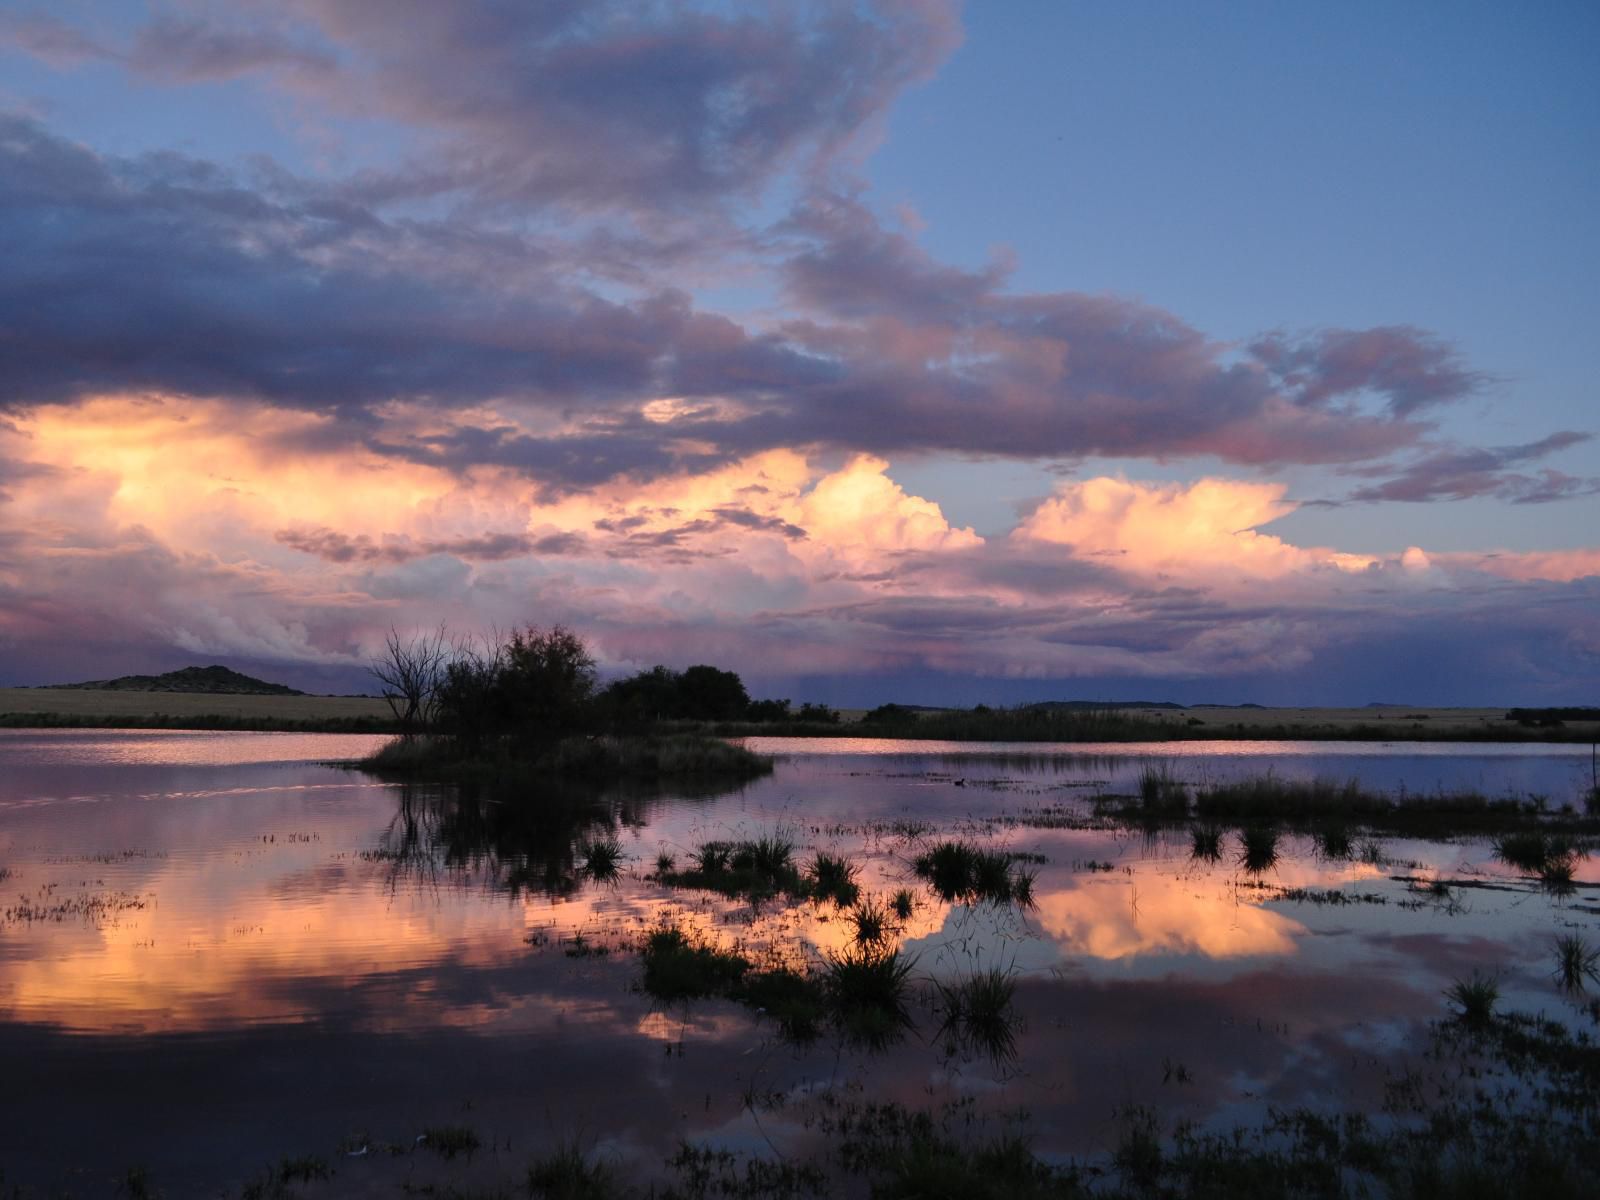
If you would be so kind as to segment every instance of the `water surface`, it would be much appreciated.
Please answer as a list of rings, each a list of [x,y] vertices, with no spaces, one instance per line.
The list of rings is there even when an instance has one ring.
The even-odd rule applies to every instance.
[[[4,1181],[109,1195],[116,1177],[138,1163],[174,1195],[236,1189],[282,1155],[320,1154],[340,1170],[331,1194],[389,1194],[399,1182],[515,1177],[539,1148],[573,1136],[645,1179],[683,1138],[766,1152],[814,1137],[790,1110],[753,1101],[836,1090],[920,1106],[968,1096],[985,1108],[1028,1108],[1040,1151],[1054,1157],[1103,1155],[1118,1111],[1137,1104],[1220,1128],[1277,1106],[1370,1106],[1416,1052],[1450,982],[1481,969],[1499,973],[1508,1004],[1567,1021],[1583,1018],[1550,980],[1550,947],[1557,932],[1596,930],[1600,874],[1585,860],[1574,893],[1555,897],[1496,861],[1484,839],[1384,840],[1329,860],[1309,837],[1283,835],[1270,870],[1244,870],[1235,831],[1215,864],[1193,858],[1188,833],[1110,829],[1090,818],[1091,794],[1129,790],[1152,759],[1194,783],[1260,774],[1357,780],[1389,791],[1477,790],[1571,803],[1588,783],[1588,747],[1278,742],[1045,747],[768,739],[751,743],[782,756],[773,776],[713,797],[647,791],[584,797],[582,822],[546,820],[547,798],[386,784],[332,765],[382,740],[332,735],[87,731],[0,731],[0,1042]],[[724,1001],[658,1007],[637,989],[641,932],[669,922],[752,956],[811,966],[850,945],[851,924],[829,904],[763,904],[665,888],[650,877],[662,852],[684,860],[701,841],[777,832],[856,861],[867,895],[914,888],[918,907],[894,935],[915,962],[914,1029],[889,1049],[872,1050],[831,1037],[797,1048],[758,1016]],[[1024,855],[1038,870],[1033,908],[943,903],[916,877],[912,862],[935,839],[960,836]],[[939,1039],[934,983],[991,965],[1017,978],[1018,1053],[1001,1062]],[[466,1164],[424,1155],[344,1157],[369,1141],[409,1147],[424,1128],[469,1124],[487,1145]],[[585,879],[575,843],[614,830],[629,857],[617,881]],[[1441,896],[1423,886],[1439,876],[1456,882]]]

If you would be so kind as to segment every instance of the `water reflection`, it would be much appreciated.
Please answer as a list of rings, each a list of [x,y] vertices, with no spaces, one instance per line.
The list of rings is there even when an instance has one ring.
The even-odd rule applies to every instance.
[[[486,1133],[548,1124],[551,1104],[647,1157],[685,1137],[741,1128],[744,1089],[796,1092],[827,1078],[916,1105],[933,1095],[977,1094],[1033,1107],[1042,1150],[1066,1154],[1094,1146],[1110,1084],[1125,1098],[1210,1122],[1331,1093],[1366,1098],[1453,979],[1483,968],[1500,970],[1507,1002],[1565,1012],[1546,951],[1560,932],[1596,930],[1595,861],[1572,855],[1569,899],[1546,896],[1528,864],[1498,861],[1488,840],[1363,842],[1349,830],[1259,837],[1233,826],[1128,831],[1095,818],[1078,781],[1138,773],[1122,759],[984,761],[807,753],[784,760],[774,776],[723,795],[390,786],[321,765],[326,743],[302,741],[295,757],[273,746],[185,751],[163,766],[160,734],[142,746],[69,738],[59,761],[30,743],[26,783],[0,758],[0,896],[0,1053],[26,1076],[0,1100],[0,1116],[29,1149],[23,1181],[71,1157],[57,1126],[110,1127],[108,1114],[169,1063],[168,1120],[249,1142],[260,1159],[321,1148],[352,1127],[384,1130],[473,1108]],[[896,1036],[790,1045],[765,1015],[725,999],[660,1006],[638,991],[640,932],[669,924],[757,963],[817,972],[853,951],[866,918],[912,968]],[[795,840],[797,860],[825,850],[855,864],[863,909],[800,899],[747,900],[666,884],[654,875],[656,853],[780,833]],[[1029,905],[995,902],[983,888],[937,891],[916,864],[945,839],[981,846],[1031,878]],[[93,1152],[147,1162],[160,1131],[136,1118]],[[197,1193],[229,1176],[188,1143]],[[1454,906],[1431,902],[1410,881],[1445,878]],[[222,1085],[238,1091],[237,1109],[218,1114],[203,1102]],[[1195,1082],[1181,1091],[1161,1078],[1163,1061],[1181,1062]],[[608,838],[621,856],[615,879],[596,879]],[[1073,820],[1038,821],[1040,793]],[[48,1125],[22,1103],[33,1094],[55,1113]]]

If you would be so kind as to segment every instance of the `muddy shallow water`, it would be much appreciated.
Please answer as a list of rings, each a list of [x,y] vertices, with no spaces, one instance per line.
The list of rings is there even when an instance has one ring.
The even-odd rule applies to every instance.
[[[543,1146],[573,1138],[643,1180],[685,1139],[771,1155],[818,1136],[783,1099],[832,1092],[926,1107],[968,1097],[984,1111],[1025,1109],[1040,1154],[1091,1160],[1110,1145],[1115,1113],[1137,1104],[1216,1128],[1259,1119],[1269,1106],[1372,1107],[1443,1009],[1443,990],[1478,969],[1497,973],[1507,1005],[1576,1023],[1587,1019],[1550,979],[1554,936],[1600,925],[1600,868],[1585,859],[1572,894],[1556,897],[1495,859],[1486,839],[1381,839],[1331,860],[1306,836],[1282,834],[1271,868],[1245,871],[1234,831],[1214,864],[1193,857],[1186,831],[1143,833],[1092,821],[1090,795],[1131,790],[1152,757],[1193,783],[1260,775],[1347,780],[1398,794],[1460,788],[1573,803],[1590,778],[1588,747],[1284,742],[1072,747],[754,740],[781,758],[773,776],[714,796],[640,792],[587,798],[582,826],[524,818],[526,797],[477,796],[468,817],[449,790],[387,784],[324,763],[361,754],[382,739],[331,735],[0,731],[0,1181],[104,1195],[136,1164],[173,1196],[234,1191],[284,1155],[320,1155],[339,1172],[324,1194],[389,1194],[398,1182],[515,1177]],[[893,935],[913,960],[912,1030],[888,1049],[869,1050],[830,1036],[797,1048],[758,1014],[721,1000],[658,1006],[639,990],[641,934],[668,922],[755,958],[812,967],[849,945],[853,928],[831,904],[744,901],[663,886],[650,877],[662,852],[684,861],[699,842],[775,834],[852,859],[868,896],[913,888],[917,907]],[[1021,854],[1037,873],[1032,907],[943,903],[912,870],[917,853],[950,836]],[[1016,1053],[999,1061],[939,1038],[934,983],[994,965],[1015,977]],[[412,1147],[424,1129],[470,1126],[484,1144],[466,1163],[419,1153],[349,1154],[365,1146]],[[573,843],[611,828],[628,856],[616,881],[586,879]]]

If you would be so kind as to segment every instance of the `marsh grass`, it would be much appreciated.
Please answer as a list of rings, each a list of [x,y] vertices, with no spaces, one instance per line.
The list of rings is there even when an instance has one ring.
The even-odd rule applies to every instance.
[[[1469,1027],[1484,1027],[1492,1022],[1500,993],[1499,983],[1495,978],[1474,972],[1470,980],[1457,980],[1445,992],[1446,998],[1455,1006],[1457,1019]]]
[[[591,1159],[576,1142],[563,1142],[531,1163],[527,1173],[527,1195],[545,1200],[610,1200],[623,1194],[614,1171],[610,1166]]]
[[[1208,823],[1192,825],[1190,829],[1191,843],[1191,859],[1212,864],[1220,862],[1222,855],[1221,845],[1224,832],[1220,826]]]
[[[896,891],[890,901],[890,908],[896,918],[902,922],[908,921],[914,913],[917,905],[915,895],[910,889],[902,888]]]
[[[939,843],[916,859],[913,867],[917,874],[927,880],[936,894],[945,902],[973,904],[986,901],[999,905],[1015,903],[1024,906],[1032,903],[1034,881],[1038,872],[1012,870],[1013,856],[1005,852],[985,849],[965,842],[948,840]]]
[[[424,1129],[420,1144],[446,1160],[452,1160],[459,1156],[471,1156],[483,1145],[477,1133],[471,1127],[447,1125]]]
[[[984,1054],[997,1066],[1015,1060],[1018,1022],[1013,1009],[1016,984],[1013,972],[996,967],[965,975],[951,982],[935,980],[936,1006],[943,1019],[937,1036],[944,1040],[950,1053],[963,1052]]]
[[[712,840],[697,847],[692,856],[693,865],[685,871],[658,870],[657,880],[668,886],[704,890],[758,901],[782,894],[800,897],[807,894],[806,883],[793,862],[794,843],[786,834],[772,833],[754,839],[734,842]]]
[[[1241,848],[1237,863],[1247,874],[1258,875],[1276,868],[1279,860],[1278,841],[1279,835],[1276,830],[1266,826],[1250,825],[1240,830]]]
[[[719,950],[693,941],[679,928],[668,926],[650,931],[646,936],[642,952],[644,967],[643,990],[656,1001],[667,1003],[728,994],[751,969],[750,961],[740,954]]]
[[[834,1019],[849,1040],[873,1049],[882,1048],[896,1041],[914,1024],[907,1008],[908,984],[914,964],[897,950],[869,946],[852,948],[836,955],[826,955],[823,984]]]
[[[1354,847],[1352,837],[1348,827],[1342,824],[1328,824],[1312,832],[1317,852],[1323,859],[1330,861],[1348,861],[1354,856]]]
[[[1187,785],[1177,778],[1170,762],[1163,760],[1158,763],[1144,765],[1139,778],[1139,798],[1142,809],[1147,813],[1169,817],[1180,818],[1186,815],[1189,807],[1189,791]]]
[[[1596,949],[1579,934],[1566,934],[1557,937],[1555,943],[1556,966],[1554,974],[1562,989],[1569,992],[1585,991],[1588,980],[1600,984],[1600,949]]]
[[[779,967],[770,970],[754,971],[746,975],[734,993],[734,998],[777,1024],[784,1039],[796,1045],[806,1045],[816,1040],[828,1019],[829,1011],[825,991],[815,979],[788,968]]]
[[[575,849],[582,864],[582,872],[596,882],[614,882],[618,877],[623,855],[621,844],[614,836],[605,835],[580,841]]]
[[[664,736],[614,737],[571,737],[541,750],[526,742],[510,739],[472,750],[450,737],[426,735],[393,739],[358,764],[364,770],[384,776],[450,779],[545,777],[598,780],[707,779],[750,779],[772,773],[774,760],[722,739],[692,734]]]
[[[813,897],[817,899],[831,899],[838,907],[845,907],[854,903],[859,895],[859,887],[856,881],[858,869],[844,857],[818,851],[806,869],[805,878]]]
[[[858,901],[846,914],[853,927],[854,940],[858,946],[879,945],[885,941],[889,933],[890,912],[874,897],[868,897]]]

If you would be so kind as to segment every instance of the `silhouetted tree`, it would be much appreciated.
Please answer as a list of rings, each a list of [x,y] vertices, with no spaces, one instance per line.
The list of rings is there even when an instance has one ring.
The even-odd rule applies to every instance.
[[[387,634],[383,653],[371,662],[369,669],[379,682],[382,694],[407,737],[432,726],[436,718],[438,691],[444,678],[451,651],[442,624],[437,630],[405,639],[393,628]]]
[[[557,625],[545,631],[532,627],[514,634],[505,647],[500,686],[505,709],[515,732],[537,741],[554,741],[579,728],[594,690],[596,661],[581,638],[570,629]]]
[[[679,678],[678,685],[680,715],[688,719],[709,720],[733,720],[742,717],[749,705],[749,698],[741,679],[736,673],[701,664],[688,667]]]

